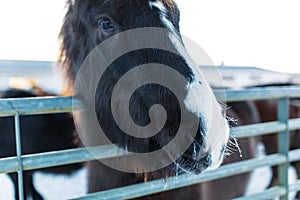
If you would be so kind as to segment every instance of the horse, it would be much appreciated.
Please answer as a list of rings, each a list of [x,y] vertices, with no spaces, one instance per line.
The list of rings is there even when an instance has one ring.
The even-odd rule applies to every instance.
[[[59,36],[61,45],[58,62],[65,75],[70,93],[83,102],[85,110],[79,113],[78,124],[79,136],[85,146],[112,144],[131,155],[122,157],[88,162],[88,189],[89,193],[184,173],[191,173],[198,174],[206,170],[217,168],[222,162],[229,135],[229,125],[222,108],[200,70],[192,61],[185,48],[179,32],[179,10],[175,2],[171,0],[68,0],[67,5],[67,10]],[[160,199],[166,197],[171,198],[172,192],[157,195],[154,199]],[[152,127],[153,123],[157,129],[143,132],[143,128]],[[116,85],[124,90],[113,93]],[[138,127],[129,134],[125,131],[133,127]],[[163,156],[154,156],[151,160],[148,156],[156,155],[157,151]],[[129,72],[134,75],[130,78],[125,78]],[[171,87],[179,90],[180,95],[173,91]],[[159,151],[165,147],[173,151]],[[129,102],[129,106],[125,106],[124,99]],[[129,117],[123,117],[123,113],[129,113]],[[192,120],[182,119],[190,116]],[[132,91],[132,86],[139,88]],[[173,141],[178,136],[182,139]],[[171,83],[166,87],[163,83]],[[153,132],[158,134],[149,136]],[[130,108],[124,111],[123,107]],[[179,198],[174,195],[174,199]]]
[[[255,105],[256,105],[261,117],[261,122],[265,122],[276,121],[277,119],[277,100],[271,99],[273,100],[260,100],[254,101]],[[278,150],[277,135],[275,134],[267,134],[269,135],[265,135],[261,136],[261,140],[265,147],[265,150],[267,155],[276,153]],[[299,118],[300,116],[300,103],[299,99],[291,99],[290,102],[289,107],[290,113],[289,118],[293,119],[294,118]],[[300,147],[299,143],[300,141],[299,134],[299,130],[294,130],[296,131],[290,131],[290,150],[299,149]],[[272,166],[272,177],[268,187],[270,187],[274,186],[278,184],[278,167],[276,166]],[[291,165],[295,168],[298,179],[300,176],[300,161],[295,161],[297,162],[292,162]],[[297,198],[300,198],[300,194],[299,191],[297,194]]]
[[[63,114],[49,114],[45,115],[23,116],[20,117],[20,125],[22,149],[22,155],[26,154],[39,153],[49,151],[53,151],[74,148],[78,147],[75,141],[75,127],[72,115],[68,112]],[[24,196],[32,196],[32,200],[42,200],[43,198],[41,194],[36,190],[33,184],[33,173],[37,171],[60,174],[70,174],[82,167],[82,164],[74,164],[57,167],[53,167],[42,169],[32,170],[23,172]],[[0,131],[1,135],[0,146],[0,158],[16,156],[16,146],[14,124],[14,117],[0,117]],[[43,92],[40,88],[36,87],[32,91],[20,89],[10,89],[6,90],[0,94],[0,98],[16,98],[35,97],[43,95],[55,95],[53,94]],[[13,182],[15,194],[15,199],[19,199],[17,173],[8,173],[9,176]]]

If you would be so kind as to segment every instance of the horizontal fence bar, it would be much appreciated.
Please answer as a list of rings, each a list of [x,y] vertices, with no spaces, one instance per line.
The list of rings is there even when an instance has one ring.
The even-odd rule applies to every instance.
[[[293,192],[298,191],[300,190],[300,180],[298,180],[294,183],[289,185],[289,192]]]
[[[285,131],[287,128],[287,126],[283,123],[276,121],[272,122],[269,122],[253,124],[240,126],[234,127],[231,128],[231,134],[238,138],[250,137],[263,135],[270,134],[282,131]],[[298,119],[291,119],[288,121],[288,129],[291,131],[300,129],[300,118],[296,118]]]
[[[28,155],[23,155],[22,158],[24,167],[22,168],[25,170],[35,169],[54,166],[63,165],[72,163],[77,162],[82,162],[89,161],[95,159],[100,159],[111,158],[121,156],[126,154],[114,145],[102,145],[104,146],[94,147],[73,149],[57,151]],[[255,136],[277,132],[285,130],[286,126],[284,124],[277,122],[267,122],[258,124],[246,125],[232,128],[231,133],[237,138],[241,138],[246,137]],[[17,159],[9,158],[0,159],[0,173],[6,173],[15,172],[17,164]],[[293,159],[295,160],[300,160],[300,155],[298,159],[297,153],[292,153]],[[94,154],[90,154],[91,151]],[[96,154],[96,158],[94,157]]]
[[[25,155],[22,156],[23,164],[23,170],[29,170],[43,168],[57,166],[69,164],[89,161],[97,159],[101,159],[112,158],[126,155],[130,154],[124,152],[114,145],[103,145],[103,146],[84,148],[71,149],[44,153]],[[5,173],[18,172],[18,161],[17,157],[10,157],[8,158],[4,158],[0,159],[0,174]],[[299,149],[289,151],[289,155],[288,162],[300,161],[300,149]]]
[[[300,97],[300,87],[298,86],[278,86],[274,87],[261,87],[237,90],[228,90],[218,89],[214,90],[216,97],[220,100],[224,102],[232,102],[236,101],[253,100],[272,99],[276,99],[286,97]]]
[[[128,155],[128,153],[122,152],[120,149],[113,145],[105,145],[97,147],[82,148],[56,151],[45,153],[41,153],[29,155],[23,155],[22,158],[24,167],[22,168],[25,170],[29,170],[56,166],[88,161],[92,160],[99,159],[111,158],[121,156]],[[16,157],[11,157],[9,158],[4,158],[0,159],[0,173],[7,173],[16,172],[18,169],[18,161]],[[289,162],[292,162],[300,160],[300,150],[291,150],[289,153]]]
[[[263,135],[278,132],[286,130],[287,126],[283,123],[282,123],[275,121],[277,122],[270,122],[262,123],[247,125],[239,126],[231,128],[231,134],[236,137],[239,138],[249,137]]]
[[[7,158],[1,158],[0,161],[0,174],[5,173],[17,172],[18,170],[18,158],[16,157],[9,157]]]
[[[0,99],[0,116],[13,116],[17,111],[22,115],[29,115],[45,113],[51,113],[68,112],[79,109],[82,105],[78,100],[74,100],[74,105],[72,105],[72,97],[34,97],[36,98],[8,99]],[[235,90],[224,90],[216,90],[214,91],[216,95],[220,100],[227,101],[236,101],[249,100],[271,98],[280,98],[285,96],[294,97],[300,97],[300,86],[290,86],[288,87],[282,87],[260,88],[251,89]]]
[[[27,155],[23,155],[22,158],[23,166],[23,170],[29,170],[50,167],[82,162],[89,161],[97,159],[103,159],[127,155],[130,153],[126,153],[114,145],[105,145],[101,146],[85,148],[72,149],[59,151],[55,151],[46,153],[42,153]],[[0,159],[0,173],[7,173],[16,172],[18,169],[18,162],[17,157],[6,158]]]
[[[271,199],[280,196],[287,194],[286,193],[286,189],[284,187],[278,186],[276,186],[271,188],[264,190],[266,191],[261,192],[251,195],[249,195],[237,198],[233,198],[232,200],[254,200]]]
[[[206,171],[199,175],[192,175],[186,174],[175,177],[170,177],[165,179],[161,179],[122,187],[104,191],[93,193],[82,197],[74,198],[79,200],[92,199],[130,199],[140,197],[147,195],[166,191],[191,185],[206,181],[208,181],[248,172],[260,167],[277,165],[288,161],[285,156],[278,154],[274,154],[261,158],[256,158],[252,159],[224,165],[215,170],[211,171]]]
[[[289,162],[299,161],[300,159],[300,149],[295,149],[297,150],[290,150],[289,153]]]
[[[79,100],[76,100],[71,97],[35,97],[33,98],[18,98],[4,99],[0,99],[0,117],[9,116],[13,116],[17,112],[21,115],[28,115],[58,113],[69,112],[73,111],[78,110],[82,107],[82,105]]]

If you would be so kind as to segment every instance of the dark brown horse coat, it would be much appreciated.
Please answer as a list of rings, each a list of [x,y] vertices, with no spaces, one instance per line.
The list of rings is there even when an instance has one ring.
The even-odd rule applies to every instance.
[[[277,119],[277,100],[260,100],[254,102],[256,105],[260,114],[261,120],[261,122],[265,122],[276,121]],[[261,137],[261,139],[265,147],[266,154],[273,154],[277,152],[278,152],[278,146],[277,135],[275,134],[269,134]],[[293,119],[294,118],[299,118],[300,116],[300,100],[296,99],[292,99],[291,98],[289,107],[290,113],[290,114],[289,118]],[[295,130],[297,131],[291,131],[290,134],[290,149],[292,150],[300,148],[300,137],[299,130]],[[272,170],[272,178],[269,187],[274,186],[278,184],[278,167],[273,165]],[[291,163],[292,166],[295,167],[298,179],[300,176],[300,161]],[[298,199],[300,197],[300,193],[298,191],[297,195]]]
[[[23,116],[20,117],[20,127],[21,135],[22,153],[23,155],[28,154],[75,148],[78,146],[75,143],[75,128],[72,114],[66,113],[64,114],[49,114],[45,115]],[[82,167],[82,163],[62,166],[28,171],[23,171],[24,196],[32,196],[32,200],[40,200],[44,198],[36,190],[33,184],[33,173],[36,171],[41,171],[62,174],[70,174]],[[0,133],[1,137],[0,144],[0,158],[12,156],[16,156],[15,136],[14,121],[14,117],[0,117]],[[41,93],[41,90],[37,91],[37,95],[35,92],[17,89],[9,89],[0,94],[0,98],[15,98],[36,97],[40,95],[51,95],[48,93]],[[15,191],[15,198],[19,200],[17,173],[10,173],[9,175],[13,182]]]

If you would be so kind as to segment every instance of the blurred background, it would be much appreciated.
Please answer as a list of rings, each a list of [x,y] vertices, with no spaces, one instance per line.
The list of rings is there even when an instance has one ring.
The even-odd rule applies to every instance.
[[[261,1],[257,0],[247,1],[230,0],[226,1],[217,0],[207,1],[191,0],[187,1],[177,0],[181,13],[181,33],[186,37],[192,40],[206,52],[215,66],[229,66],[248,67],[246,71],[242,71],[243,74],[255,73],[254,82],[264,78],[261,71],[256,71],[252,67],[292,74],[300,73],[300,61],[299,56],[300,48],[300,29],[299,24],[300,14],[297,9],[300,3],[296,0],[269,0]],[[55,61],[58,55],[59,45],[57,38],[65,11],[65,0],[45,0],[41,1],[35,0],[0,0],[0,25],[1,29],[0,38],[0,64],[1,88],[9,83],[8,77],[14,76],[19,77],[24,73],[30,77],[30,67],[37,67],[42,66],[42,70],[48,69],[47,76],[52,73],[57,74],[53,63],[34,64],[29,62],[22,65],[8,64],[2,60]],[[52,81],[54,89],[58,89],[61,84],[60,80]],[[32,74],[32,76],[39,77],[46,73],[42,72],[38,74]],[[237,77],[234,72],[234,77],[224,79],[231,81]],[[238,85],[241,79],[239,79],[230,85]],[[240,72],[240,68],[234,68],[236,72]],[[48,81],[47,84],[40,83],[44,86],[49,87]],[[274,76],[275,80],[282,79]],[[16,65],[16,70],[12,69]],[[26,72],[21,69],[26,68]]]

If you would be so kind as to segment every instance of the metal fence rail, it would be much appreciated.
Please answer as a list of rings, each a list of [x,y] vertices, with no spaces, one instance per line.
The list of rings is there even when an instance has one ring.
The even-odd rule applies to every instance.
[[[239,199],[261,199],[281,196],[281,199],[287,199],[288,192],[300,190],[300,180],[294,184],[288,185],[287,168],[289,162],[300,160],[300,150],[288,151],[289,143],[289,139],[288,135],[290,130],[300,129],[300,119],[288,119],[289,114],[288,109],[289,97],[300,97],[300,87],[288,87],[280,87],[260,88],[241,90],[225,90],[215,90],[216,96],[223,101],[235,101],[265,99],[278,99],[278,106],[279,116],[278,121],[265,123],[255,124],[237,127],[231,129],[232,134],[239,138],[273,133],[279,132],[278,136],[282,139],[279,145],[279,153],[262,158],[257,158],[225,165],[213,171],[204,172],[200,175],[185,175],[128,186],[87,195],[76,199],[108,199],[133,198],[169,190],[206,181],[225,177],[250,171],[260,167],[267,166],[279,165],[280,169],[280,184],[263,192],[246,197],[236,198]],[[79,110],[82,106],[79,101],[74,100],[70,97],[46,97],[42,98],[8,99],[0,100],[0,117],[11,116],[15,116],[16,139],[18,152],[16,157],[4,158],[0,159],[0,173],[18,172],[21,180],[23,170],[28,170],[80,162],[114,157],[119,156],[124,156],[126,152],[121,152],[118,148],[113,145],[86,148],[75,149],[28,155],[22,155],[21,151],[19,117],[23,115],[29,115],[51,113],[69,112],[74,110]],[[20,188],[20,197],[22,200],[23,194],[23,183],[19,180]],[[93,151],[92,155],[89,151]]]

